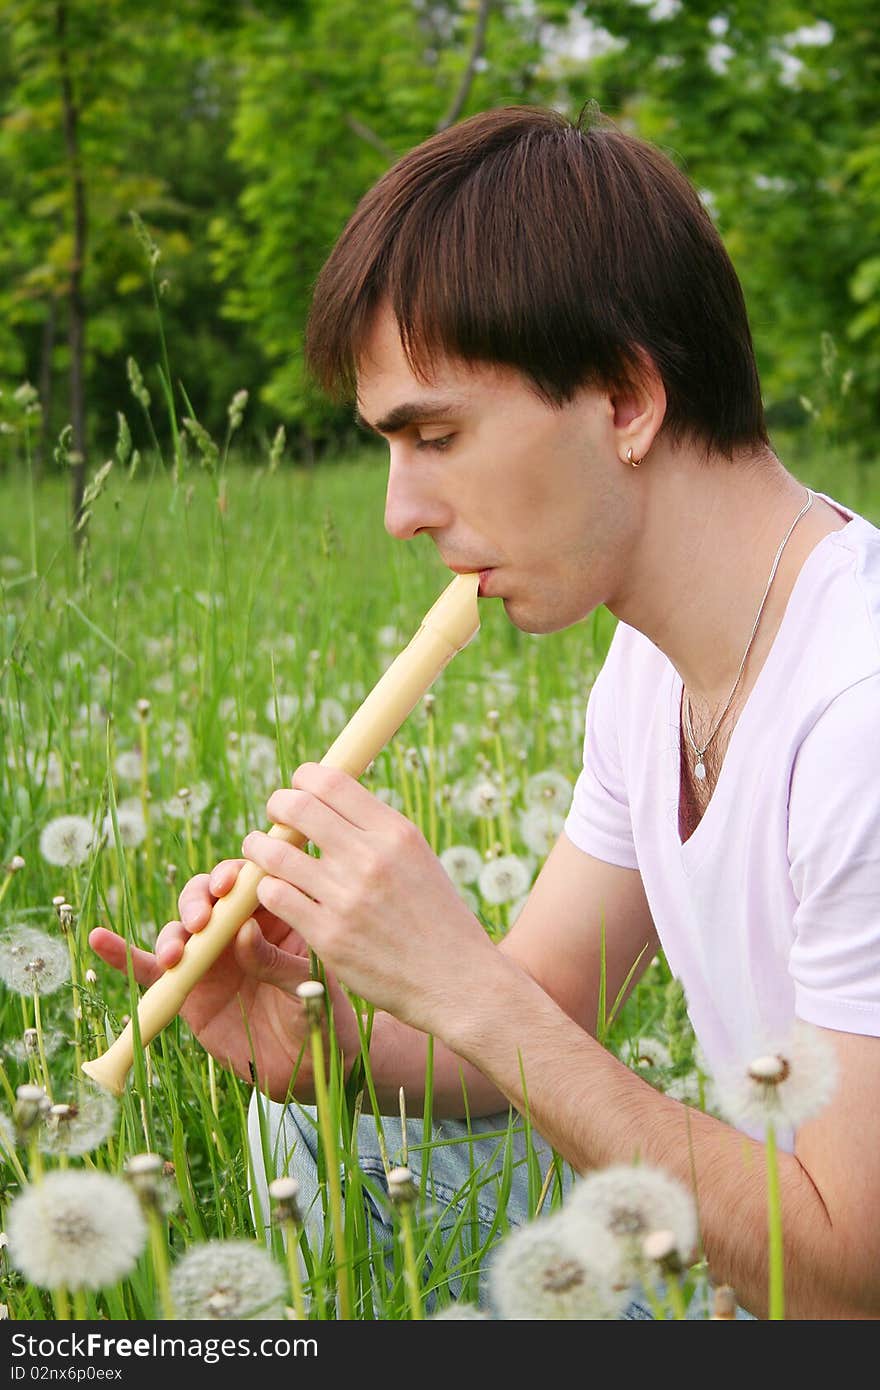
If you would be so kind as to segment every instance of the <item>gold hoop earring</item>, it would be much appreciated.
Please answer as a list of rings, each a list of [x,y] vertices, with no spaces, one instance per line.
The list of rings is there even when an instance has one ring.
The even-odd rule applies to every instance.
[[[635,459],[633,453],[632,447],[628,447],[626,453],[626,461],[633,467],[638,467],[641,463],[643,459]]]

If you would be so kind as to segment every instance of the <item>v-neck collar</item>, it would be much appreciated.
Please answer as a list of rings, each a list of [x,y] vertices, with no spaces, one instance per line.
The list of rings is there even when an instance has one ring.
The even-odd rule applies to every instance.
[[[670,718],[678,734],[670,742],[671,805],[675,807],[674,832],[685,872],[689,875],[697,870],[715,834],[715,822],[723,823],[727,806],[738,781],[736,772],[741,746],[747,744],[749,727],[765,700],[765,690],[772,687],[777,671],[783,661],[784,635],[809,598],[811,576],[816,569],[816,557],[824,553],[823,547],[834,537],[842,535],[858,518],[856,514],[830,497],[814,490],[814,495],[826,502],[842,515],[849,518],[846,525],[823,536],[805,558],[788,598],[780,624],[763,664],[740,712],[730,736],[714,791],[698,823],[688,839],[682,842],[680,836],[681,812],[681,713],[683,682],[674,665],[669,661],[669,684]]]

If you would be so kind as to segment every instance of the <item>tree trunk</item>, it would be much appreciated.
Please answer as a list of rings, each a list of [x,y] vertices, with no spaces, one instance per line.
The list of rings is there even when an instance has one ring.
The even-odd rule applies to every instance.
[[[72,82],[67,34],[67,0],[58,0],[55,7],[56,31],[61,88],[64,137],[73,195],[74,235],[68,294],[68,340],[70,351],[70,405],[72,432],[71,465],[71,510],[75,541],[80,544],[85,532],[76,528],[81,515],[86,473],[86,439],[84,361],[85,357],[86,311],[83,289],[87,234],[86,191],[79,146],[78,131],[79,114]]]
[[[39,381],[38,386],[41,410],[40,433],[35,458],[35,479],[40,482],[45,473],[50,450],[50,439],[52,431],[53,361],[56,321],[56,301],[54,295],[49,297],[47,317],[44,322],[41,338]]]

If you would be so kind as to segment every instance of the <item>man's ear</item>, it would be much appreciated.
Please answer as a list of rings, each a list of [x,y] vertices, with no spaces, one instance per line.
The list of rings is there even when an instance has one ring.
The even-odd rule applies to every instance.
[[[622,459],[629,457],[628,453],[631,449],[633,459],[640,461],[649,451],[662,425],[666,414],[667,400],[665,388],[659,372],[649,354],[637,349],[638,364],[627,383],[611,391],[610,398],[613,410],[613,424],[617,439],[617,452]]]

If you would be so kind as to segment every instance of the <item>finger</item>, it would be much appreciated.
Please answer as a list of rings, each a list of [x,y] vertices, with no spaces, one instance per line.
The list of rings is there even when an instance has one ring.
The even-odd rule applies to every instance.
[[[180,893],[178,902],[181,919],[190,931],[197,931],[203,928],[209,919],[216,900],[229,893],[234,885],[243,860],[223,860],[208,873],[199,874],[190,879]]]
[[[292,955],[266,939],[254,918],[249,918],[243,925],[235,940],[235,956],[242,970],[251,977],[274,986],[291,995],[295,995],[297,987],[310,975],[310,963],[307,956]]]
[[[219,898],[228,894],[234,886],[243,863],[243,859],[238,858],[221,861],[210,872],[208,876],[208,889],[214,898]]]
[[[167,969],[177,964],[182,956],[185,945],[191,933],[180,921],[171,921],[164,926],[157,937],[155,945],[155,953],[163,969]]]
[[[88,939],[89,945],[104,962],[123,973],[127,974],[129,950],[131,955],[132,968],[137,983],[142,986],[149,986],[162,975],[163,969],[153,954],[136,947],[130,947],[121,936],[102,927],[91,930]]]
[[[298,831],[325,853],[344,853],[353,829],[352,823],[318,797],[315,793],[300,789],[279,789],[272,794],[267,803],[267,811],[273,823],[288,826]]]
[[[311,792],[352,824],[364,830],[377,830],[388,824],[388,817],[400,814],[382,802],[356,780],[343,770],[315,763],[306,763],[298,767],[292,778],[292,788]]]
[[[322,882],[326,882],[326,868],[319,859],[309,855],[306,851],[261,831],[252,831],[245,837],[242,847],[246,857],[265,873],[295,886],[304,894],[315,901],[320,901]],[[258,882],[257,897],[272,912],[274,907],[260,895]]]

